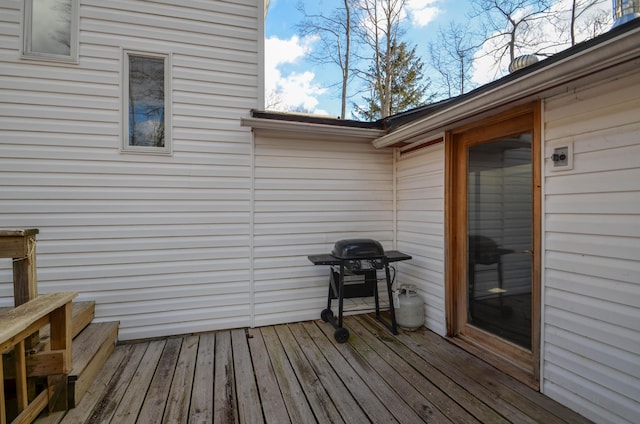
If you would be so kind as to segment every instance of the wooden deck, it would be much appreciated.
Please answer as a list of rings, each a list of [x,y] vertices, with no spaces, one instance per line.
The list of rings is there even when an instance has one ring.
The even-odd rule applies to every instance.
[[[394,336],[368,315],[346,317],[346,327],[352,332],[349,342],[341,345],[334,342],[331,324],[316,321],[251,329],[241,329],[119,345],[79,405],[64,416],[63,423],[205,423],[209,422],[230,423],[415,423],[579,423],[587,420],[507,376],[429,331],[407,332]],[[61,418],[54,415],[41,422],[55,422]]]

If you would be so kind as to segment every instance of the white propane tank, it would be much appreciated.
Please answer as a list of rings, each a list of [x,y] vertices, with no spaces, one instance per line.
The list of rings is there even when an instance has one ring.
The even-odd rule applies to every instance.
[[[424,325],[424,303],[422,297],[418,294],[414,285],[406,284],[408,285],[401,285],[397,291],[397,307],[395,311],[397,324],[404,330],[414,331]]]

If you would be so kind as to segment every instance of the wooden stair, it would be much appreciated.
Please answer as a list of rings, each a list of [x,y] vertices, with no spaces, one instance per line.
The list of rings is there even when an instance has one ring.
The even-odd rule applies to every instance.
[[[68,409],[74,408],[81,400],[89,387],[92,381],[114,349],[117,339],[119,323],[115,322],[93,323],[95,308],[95,302],[75,301],[72,304],[72,370],[67,377],[67,397]],[[5,377],[10,377],[14,373],[12,353],[3,355],[3,364],[5,371]],[[40,330],[40,345],[38,350],[45,349],[50,339],[50,330],[48,325]],[[49,416],[45,413],[36,422],[45,422],[50,423],[59,422],[65,413],[54,413]]]
[[[66,410],[75,407],[79,402],[115,347],[120,322],[92,323],[95,316],[95,302],[72,302],[78,292],[38,294],[36,272],[36,236],[39,232],[37,228],[25,229],[0,229],[0,258],[12,258],[13,278],[14,308],[0,313],[3,317],[0,338],[0,424],[15,419],[20,422],[33,422],[40,412],[50,410],[55,412],[42,418],[51,423],[56,422],[54,417],[63,417]]]
[[[72,333],[73,337],[72,350],[72,357],[73,363],[71,372],[68,376],[68,409],[74,408],[80,401],[86,392],[91,382],[113,350],[117,341],[119,322],[93,323],[95,308],[95,302],[73,302],[72,317]],[[41,331],[41,340],[43,335]]]
[[[106,322],[104,323],[90,323],[73,341],[73,368],[68,378],[68,392],[69,408],[75,407],[81,400],[96,375],[100,370],[109,356],[114,351],[118,330],[118,322]]]
[[[68,376],[68,405],[70,409],[76,406],[80,401],[93,379],[115,347],[119,322],[93,323],[95,308],[95,301],[72,302],[72,335],[73,339],[72,350],[73,367],[71,372]],[[48,339],[48,327],[44,327],[40,334],[40,340],[45,343]]]

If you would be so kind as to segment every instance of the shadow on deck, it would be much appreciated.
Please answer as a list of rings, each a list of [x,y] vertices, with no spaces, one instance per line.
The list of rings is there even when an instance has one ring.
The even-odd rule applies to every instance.
[[[429,331],[406,332],[393,336],[369,315],[346,317],[345,324],[352,334],[347,344],[337,344],[333,337],[333,327],[320,321],[208,333],[121,345],[117,347],[79,405],[65,414],[53,415],[39,421],[72,423],[97,422],[128,423],[204,423],[208,422],[241,423],[415,423],[419,422],[450,423],[579,423],[587,420],[539,393],[520,383]]]

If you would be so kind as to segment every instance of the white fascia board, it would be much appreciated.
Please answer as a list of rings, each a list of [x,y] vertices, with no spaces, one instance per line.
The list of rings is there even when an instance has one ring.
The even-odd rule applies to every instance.
[[[278,134],[287,133],[291,135],[299,135],[305,138],[321,136],[328,136],[367,140],[371,142],[385,134],[383,130],[323,124],[282,120],[247,117],[241,118],[241,125],[245,127],[251,127],[257,133],[271,134],[278,133]]]
[[[563,85],[602,72],[601,79],[607,76],[607,71],[618,65],[627,64],[629,69],[638,68],[638,64],[632,61],[640,61],[640,27],[599,44],[590,49],[577,53],[550,65],[526,74],[519,78],[486,91],[433,113],[425,117],[404,125],[388,134],[377,139],[372,144],[377,148],[382,148],[413,139],[439,133],[447,125],[517,101],[532,100],[541,93],[555,90],[563,90]]]

